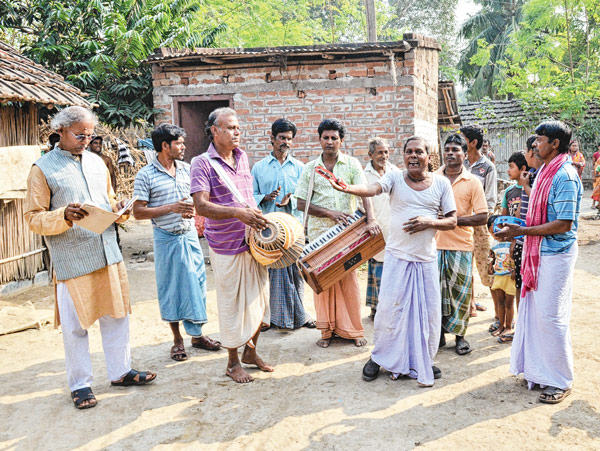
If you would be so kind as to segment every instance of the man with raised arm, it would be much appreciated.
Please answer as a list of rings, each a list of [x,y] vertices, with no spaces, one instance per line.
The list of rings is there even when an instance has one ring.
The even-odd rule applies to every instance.
[[[259,357],[256,351],[261,325],[270,322],[268,270],[259,264],[251,255],[245,240],[246,225],[258,230],[264,229],[267,222],[261,211],[257,209],[253,196],[252,178],[246,153],[240,149],[240,127],[236,113],[232,108],[223,107],[215,110],[209,115],[205,131],[211,142],[206,154],[193,158],[191,168],[191,192],[197,213],[206,218],[204,235],[210,247],[210,258],[215,278],[220,329],[222,346],[228,349],[229,357],[225,374],[238,383],[247,383],[255,380],[240,364],[256,365],[261,371],[272,372],[273,368]],[[244,347],[241,363],[237,351],[238,347]]]
[[[363,377],[367,382],[377,378],[381,367],[390,372],[394,380],[404,374],[416,380],[420,386],[432,386],[435,378],[441,377],[441,371],[432,365],[439,345],[441,325],[441,308],[440,287],[435,236],[437,230],[452,230],[456,225],[456,207],[450,183],[445,177],[427,172],[430,148],[424,137],[412,136],[404,144],[404,162],[406,170],[386,173],[380,180],[371,184],[350,185],[344,188],[332,180],[331,185],[338,190],[359,196],[370,197],[389,192],[391,209],[390,232],[386,245],[386,252],[377,313],[374,325],[374,347],[371,357],[363,369]]]

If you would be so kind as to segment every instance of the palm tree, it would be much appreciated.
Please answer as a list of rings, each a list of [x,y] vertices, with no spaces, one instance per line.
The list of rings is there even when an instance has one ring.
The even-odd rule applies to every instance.
[[[478,13],[470,17],[462,26],[459,32],[459,36],[468,41],[467,45],[461,52],[458,68],[461,72],[461,81],[468,86],[467,97],[471,100],[477,100],[484,97],[497,98],[497,90],[493,83],[499,75],[500,69],[497,62],[502,60],[511,38],[511,34],[517,29],[522,17],[522,7],[525,0],[474,0],[483,7]],[[489,62],[483,66],[472,64],[470,60],[478,52],[478,43],[481,39],[486,41],[491,47]]]

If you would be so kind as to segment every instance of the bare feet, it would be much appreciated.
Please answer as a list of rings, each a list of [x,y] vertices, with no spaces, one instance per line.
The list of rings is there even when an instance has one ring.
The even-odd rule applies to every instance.
[[[250,348],[246,346],[243,352],[241,361],[245,364],[257,366],[261,371],[268,372],[273,372],[274,368],[270,365],[262,360],[257,354],[255,349]]]
[[[320,347],[325,348],[329,347],[331,342],[331,338],[327,339],[319,339],[316,343],[316,345]]]
[[[235,364],[232,368],[228,367],[226,371],[226,375],[230,377],[237,383],[247,383],[251,382],[255,379],[250,375],[242,368],[240,364]]]
[[[355,346],[357,347],[361,347],[366,345],[367,344],[367,340],[363,337],[364,338],[360,338],[354,339]]]
[[[492,331],[492,336],[498,337],[499,336],[505,331],[505,328],[501,326],[498,329],[493,332]]]

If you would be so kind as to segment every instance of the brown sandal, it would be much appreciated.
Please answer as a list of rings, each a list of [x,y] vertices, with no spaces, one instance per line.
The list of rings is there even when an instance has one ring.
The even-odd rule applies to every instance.
[[[188,358],[187,354],[183,345],[173,345],[171,348],[170,353],[171,359],[175,360],[176,361],[184,361]]]
[[[202,335],[202,336],[193,338],[191,343],[192,347],[197,348],[213,351],[219,350],[221,348],[221,344],[219,341],[211,339],[210,337]],[[194,338],[200,341],[194,342]]]

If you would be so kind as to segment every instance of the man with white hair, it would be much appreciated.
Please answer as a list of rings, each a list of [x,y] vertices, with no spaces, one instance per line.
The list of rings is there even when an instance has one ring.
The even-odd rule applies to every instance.
[[[91,201],[105,209],[115,211],[121,209],[125,201],[116,202],[108,170],[100,157],[85,149],[94,135],[94,130],[97,120],[93,113],[83,107],[68,107],[53,117],[51,125],[61,136],[53,151],[46,154],[33,164],[28,179],[28,189],[25,204],[25,217],[32,231],[44,236],[49,247],[54,269],[55,293],[55,326],[61,325],[64,345],[67,375],[72,399],[76,409],[93,408],[98,403],[91,389],[92,371],[87,330],[95,321],[99,320],[108,375],[112,386],[144,385],[154,380],[157,374],[149,372],[139,372],[130,368],[129,319],[130,307],[127,274],[117,242],[114,227],[109,227],[100,235],[76,224],[89,213],[81,208],[83,203]],[[128,216],[122,216],[119,221],[124,222]]]

